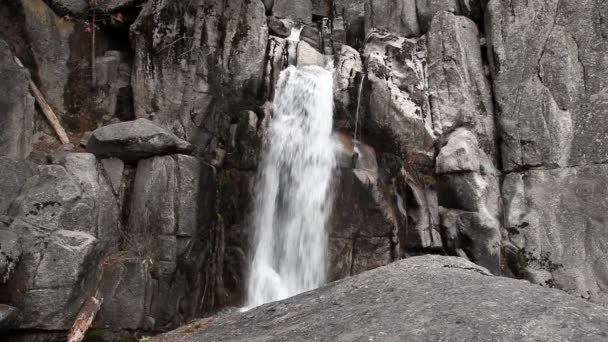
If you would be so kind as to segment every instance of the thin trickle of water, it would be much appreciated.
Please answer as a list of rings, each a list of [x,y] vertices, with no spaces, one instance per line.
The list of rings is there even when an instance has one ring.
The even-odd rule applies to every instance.
[[[251,265],[247,291],[247,309],[269,302],[283,299],[320,286],[326,281],[327,233],[325,228],[331,208],[330,178],[335,165],[334,142],[332,137],[333,95],[333,72],[316,66],[295,67],[291,66],[280,74],[274,104],[274,112],[270,124],[259,175],[254,210],[254,255]]]
[[[299,26],[301,27],[292,27],[291,32],[289,37],[287,37],[287,40],[296,41],[300,41],[300,36],[303,29],[303,26]]]
[[[366,76],[362,75],[359,85],[357,99],[356,115],[355,126],[353,141],[356,143],[358,141],[357,139],[357,135],[358,131],[360,110],[362,91],[365,77]]]

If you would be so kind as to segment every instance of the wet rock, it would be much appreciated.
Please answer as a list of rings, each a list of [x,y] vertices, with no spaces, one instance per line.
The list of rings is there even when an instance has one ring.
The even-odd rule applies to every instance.
[[[87,144],[87,150],[101,157],[114,157],[122,159],[126,161],[134,161],[156,155],[168,154],[179,151],[188,153],[192,148],[189,143],[179,138],[170,132],[146,119],[140,119],[133,121],[123,122],[102,127],[93,132]]]
[[[16,158],[26,158],[32,149],[33,120],[35,111],[34,106],[34,100],[29,91],[30,74],[27,70],[16,65],[9,47],[5,41],[0,40],[0,156],[6,156]]]
[[[367,35],[374,30],[386,31],[407,37],[417,37],[421,35],[421,31],[416,14],[416,0],[369,0],[366,5],[365,10],[366,15],[365,28]]]
[[[531,339],[570,340],[604,340],[608,326],[608,309],[570,296],[559,291],[543,288],[523,281],[491,276],[485,269],[459,258],[431,256],[409,258],[279,302],[265,305],[246,312],[231,312],[204,319],[174,332],[159,336],[154,340],[196,341],[248,341],[253,339],[268,340],[309,341],[316,338],[347,341],[374,340],[399,340],[410,338],[423,341],[433,341],[445,339],[463,340],[496,339],[519,340]]]

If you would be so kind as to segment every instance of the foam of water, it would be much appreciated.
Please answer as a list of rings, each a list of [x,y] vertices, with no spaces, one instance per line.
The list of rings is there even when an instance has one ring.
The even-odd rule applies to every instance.
[[[333,71],[315,66],[296,67],[292,66],[280,73],[274,104],[274,112],[270,124],[257,184],[253,223],[255,228],[254,251],[248,283],[246,309],[269,302],[283,299],[320,286],[326,281],[327,259],[327,239],[326,224],[331,208],[330,180],[335,163],[334,142],[332,135],[333,95]]]

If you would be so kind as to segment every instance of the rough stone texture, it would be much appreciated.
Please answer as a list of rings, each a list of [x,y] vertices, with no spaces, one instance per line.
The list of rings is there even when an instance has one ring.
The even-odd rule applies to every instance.
[[[461,0],[416,0],[416,10],[418,18],[420,24],[420,28],[422,32],[427,32],[431,26],[431,24],[434,20],[434,16],[438,13],[442,11],[449,11],[457,14],[461,14],[460,6],[460,2],[464,2]]]
[[[132,99],[132,90],[130,85],[131,79],[131,72],[132,66],[124,54],[119,51],[112,50],[105,53],[105,55],[96,59],[96,92],[94,102],[94,108],[98,117],[101,117],[108,121],[115,117],[125,121],[133,118]]]
[[[350,122],[350,126],[354,129],[356,118],[356,113],[360,98],[359,90],[362,91],[363,73],[363,66],[360,54],[354,49],[347,45],[342,45],[337,60],[334,77],[334,96],[335,110],[334,117],[337,119],[346,119]]]
[[[0,156],[6,156],[16,158],[24,158],[28,156],[32,148],[33,123],[35,110],[34,107],[34,100],[29,91],[30,74],[27,70],[16,65],[11,52],[6,42],[0,39]]]
[[[296,65],[299,66],[314,65],[323,67],[325,64],[325,60],[323,55],[317,50],[304,41],[300,41],[297,45],[297,60]]]
[[[62,15],[66,15],[67,14],[80,16],[84,15],[88,12],[89,6],[87,0],[45,0],[56,12]]]
[[[272,9],[273,14],[278,17],[283,18],[289,18],[303,23],[308,24],[312,22],[313,7],[313,0],[275,0]]]
[[[134,161],[152,156],[167,154],[174,152],[187,152],[191,151],[191,145],[187,142],[179,138],[172,133],[148,120],[144,119],[140,119],[133,121],[123,122],[102,127],[94,131],[87,143],[87,150],[98,156],[105,157],[114,157],[129,161]]]
[[[0,304],[0,332],[4,332],[13,328],[17,325],[19,318],[20,313],[18,309],[4,304]]]
[[[214,249],[217,244],[214,240],[215,214],[212,210],[215,202],[214,169],[197,158],[181,155],[172,155],[146,159],[139,162],[131,194],[130,211],[121,252],[111,257],[104,270],[106,275],[101,284],[102,295],[108,299],[102,307],[96,327],[110,326],[119,329],[133,329],[154,330],[175,328],[207,309],[213,302],[217,285],[211,277],[211,269],[214,265]]]
[[[484,74],[478,31],[476,24],[468,18],[454,15],[448,12],[441,12],[435,16],[428,34],[428,81],[434,130],[440,134],[448,134],[458,127],[469,127],[476,135],[483,149],[491,157],[495,157],[494,116],[493,102],[490,83]]]
[[[37,77],[40,82],[38,86],[51,106],[59,117],[65,115],[67,111],[64,94],[70,73],[68,65],[70,57],[70,38],[74,30],[74,24],[59,17],[41,0],[20,0],[25,17],[24,24],[30,40],[30,46],[37,69]],[[82,1],[73,1],[77,3]]]
[[[4,215],[7,214],[10,207],[13,202],[19,195],[27,180],[37,172],[35,165],[30,161],[17,160],[5,157],[0,157],[0,175],[2,175],[2,182],[0,182],[0,215]]]
[[[401,156],[413,165],[431,166],[433,162],[433,148],[434,136],[426,92],[427,88],[425,71],[426,55],[426,47],[420,42],[402,37],[386,34],[373,33],[368,38],[363,56],[366,61],[368,83],[365,89],[368,104],[367,111],[363,117],[363,128],[379,145],[375,147],[385,151],[390,151]]]
[[[535,170],[519,173],[507,174],[503,184],[503,198],[505,205],[505,227],[508,240],[519,250],[511,264],[514,272],[534,281],[543,273],[547,275],[543,281],[537,281],[546,286],[555,286],[570,293],[602,303],[608,303],[607,287],[608,269],[605,261],[607,256],[604,246],[608,238],[604,223],[607,217],[606,187],[599,185],[605,183],[608,178],[608,165],[592,165],[552,170]]]
[[[441,221],[446,239],[446,247],[452,253],[468,258],[478,264],[487,268],[495,274],[500,274],[501,248],[500,218],[502,214],[500,204],[499,173],[485,153],[481,150],[474,134],[464,128],[460,128],[450,135],[447,144],[441,149],[436,161],[436,173],[439,177],[437,186],[439,205],[445,208],[442,212]]]
[[[421,32],[416,13],[416,0],[369,0],[366,5],[365,10],[365,29],[368,34],[375,29],[389,32],[409,37],[417,37],[421,35]]]
[[[498,106],[502,145],[502,162],[505,171],[529,167],[543,166],[549,168],[581,165],[607,161],[608,148],[605,130],[606,122],[605,113],[608,108],[608,97],[605,81],[608,68],[605,19],[608,15],[608,8],[605,2],[595,1],[572,2],[553,0],[508,3],[494,0],[488,4],[488,31],[495,96]]]
[[[345,35],[346,43],[355,48],[361,48],[365,39],[365,4],[370,0],[333,0],[334,8],[334,15],[341,17],[344,23]]]
[[[16,234],[22,254],[13,273],[5,284],[0,286],[0,301],[21,309],[22,318],[19,328],[60,330],[69,328],[88,290],[93,286],[101,251],[117,239],[119,219],[118,202],[105,178],[100,174],[95,156],[89,154],[68,153],[56,161],[60,165],[41,165],[36,172],[32,171],[22,187],[13,187],[15,192],[8,213],[10,223],[7,234]],[[24,173],[20,177],[28,177]]]
[[[135,55],[132,79],[135,113],[137,118],[149,118],[170,129],[180,137],[192,140],[206,131],[218,132],[219,126],[227,120],[225,113],[228,106],[237,108],[241,104],[254,102],[262,88],[264,60],[268,35],[264,4],[259,0],[248,1],[242,0],[225,2],[217,0],[206,3],[197,0],[191,8],[188,3],[154,0],[146,3],[139,17],[131,28]],[[203,135],[200,145],[207,145]],[[182,39],[185,35],[193,39]]]
[[[562,292],[533,285],[523,281],[491,276],[485,269],[458,258],[426,256],[408,259],[278,302],[265,305],[244,313],[230,312],[196,322],[175,332],[157,337],[155,341],[306,341],[317,340],[340,341],[397,341],[408,340],[427,341],[450,340],[461,341],[484,340],[556,340],[597,341],[606,339],[608,327],[608,312],[606,308],[571,297]]]

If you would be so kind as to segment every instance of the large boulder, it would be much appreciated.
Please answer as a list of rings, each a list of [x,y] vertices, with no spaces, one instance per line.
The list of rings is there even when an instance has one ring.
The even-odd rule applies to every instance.
[[[604,2],[585,1],[581,3],[553,0],[510,3],[494,0],[488,4],[488,33],[495,97],[500,112],[498,116],[501,134],[503,167],[507,171],[530,167],[543,167],[550,168],[598,163],[604,163],[608,157],[608,146],[605,128],[607,124],[608,94],[604,81],[608,70],[608,60],[604,57],[608,51],[606,41],[606,27],[597,18],[606,17],[608,9]]]
[[[175,152],[185,152],[187,153],[191,151],[191,145],[187,142],[179,138],[172,133],[148,120],[144,119],[139,119],[134,121],[123,122],[102,127],[93,132],[87,143],[87,147],[88,151],[102,157],[114,157],[129,161],[134,161],[152,156],[168,154]]]
[[[272,303],[244,312],[229,312],[195,322],[179,330],[157,337],[155,341],[295,341],[327,340],[332,341],[398,341],[405,340],[428,341],[448,340],[461,341],[484,340],[532,340],[599,341],[608,338],[608,309],[570,296],[562,292],[533,285],[524,281],[491,276],[485,269],[459,258],[431,256],[424,256],[404,260],[279,302]]]
[[[6,156],[16,158],[25,158],[30,153],[32,146],[33,123],[35,110],[34,107],[34,100],[29,91],[30,74],[27,70],[16,65],[13,55],[6,42],[0,39],[0,156]]]
[[[604,165],[583,166],[551,170],[532,170],[520,173],[511,173],[506,176],[503,183],[503,198],[505,206],[505,232],[511,245],[516,249],[508,255],[510,259],[509,265],[515,274],[545,286],[557,287],[575,295],[605,304],[608,303],[608,266],[605,261],[608,256],[604,247],[608,238],[608,232],[604,223],[608,218],[608,213],[606,209],[608,191],[604,185],[608,179],[608,167]]]

